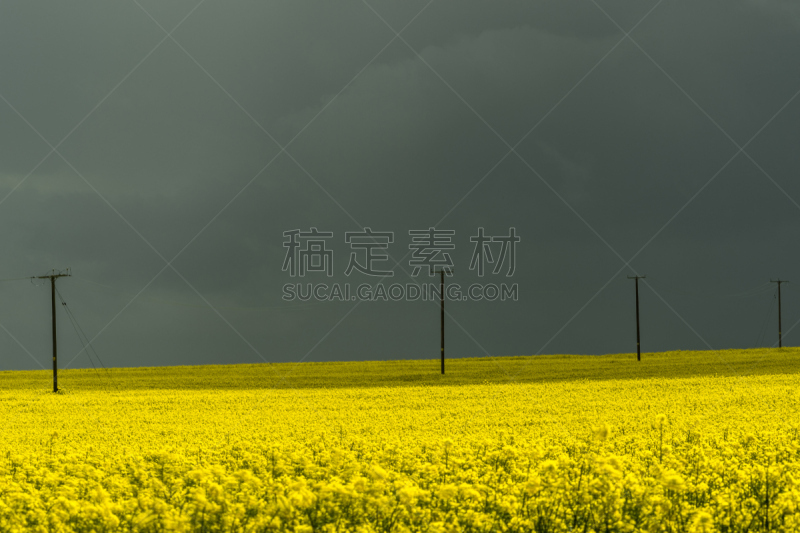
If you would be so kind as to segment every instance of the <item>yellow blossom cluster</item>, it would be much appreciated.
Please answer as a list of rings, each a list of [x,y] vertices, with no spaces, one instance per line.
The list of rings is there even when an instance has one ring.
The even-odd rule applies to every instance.
[[[386,386],[267,388],[241,387],[125,388],[124,372],[115,375],[115,387],[73,390],[60,394],[14,385],[14,372],[0,377],[0,532],[214,531],[371,532],[585,531],[710,532],[800,531],[800,410],[800,374],[590,380],[514,383],[466,383],[417,386],[402,382]]]

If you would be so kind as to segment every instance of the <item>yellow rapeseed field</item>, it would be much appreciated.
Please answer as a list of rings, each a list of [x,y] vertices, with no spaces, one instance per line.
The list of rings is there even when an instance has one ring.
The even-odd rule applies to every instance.
[[[45,372],[0,372],[0,532],[156,531],[398,531],[639,531],[712,532],[800,531],[800,349],[644,354],[641,364],[632,355],[521,357],[448,361],[448,375],[438,375],[438,361],[285,364],[63,371],[59,376],[62,393],[48,392],[50,375]]]

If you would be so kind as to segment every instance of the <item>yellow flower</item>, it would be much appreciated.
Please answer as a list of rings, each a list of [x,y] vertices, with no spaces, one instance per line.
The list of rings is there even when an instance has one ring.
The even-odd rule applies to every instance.
[[[386,471],[380,466],[376,464],[370,466],[368,473],[375,480],[381,480],[386,479],[388,475]]]
[[[458,487],[452,484],[447,484],[439,487],[437,494],[441,499],[446,500],[452,499],[454,497],[458,494]]]
[[[713,521],[713,517],[710,513],[703,511],[698,511],[694,517],[690,525],[689,530],[690,533],[711,533],[716,531]]]
[[[664,487],[670,490],[675,491],[680,491],[684,489],[685,483],[682,477],[677,473],[673,471],[666,471],[662,476],[662,483]]]
[[[608,438],[609,430],[608,426],[604,423],[594,428],[593,429],[594,438],[599,441],[604,441]]]

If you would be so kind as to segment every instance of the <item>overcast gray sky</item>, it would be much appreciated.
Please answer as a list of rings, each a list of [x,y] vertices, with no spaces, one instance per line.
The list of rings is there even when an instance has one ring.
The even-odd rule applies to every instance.
[[[344,234],[364,229],[394,233],[388,260],[373,266],[396,271],[384,284],[433,281],[425,274],[411,277],[410,230],[453,230],[455,275],[447,283],[517,283],[519,300],[448,302],[448,357],[550,353],[596,354],[635,351],[634,285],[627,275],[647,275],[640,283],[642,350],[747,348],[777,342],[773,278],[795,281],[800,253],[800,150],[800,4],[786,0],[348,1],[221,2],[217,0],[36,2],[0,2],[0,279],[24,278],[71,266],[73,277],[58,280],[58,290],[106,366],[438,358],[439,306],[432,301],[283,301],[286,283],[378,283],[379,279],[357,272],[345,277],[351,250]],[[50,286],[18,279],[0,283],[0,369],[31,369],[50,366]],[[332,277],[313,271],[300,278],[283,271],[285,230],[331,231]],[[480,276],[469,268],[478,227],[492,237],[517,232],[515,272]],[[59,360],[63,368],[92,366],[64,309],[59,308]],[[784,343],[796,345],[800,305],[790,284],[782,286]]]

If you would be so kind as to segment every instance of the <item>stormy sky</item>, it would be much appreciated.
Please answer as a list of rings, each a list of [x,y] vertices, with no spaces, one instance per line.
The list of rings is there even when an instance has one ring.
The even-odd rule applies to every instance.
[[[285,284],[406,284],[437,282],[426,270],[413,277],[412,230],[450,230],[453,249],[430,252],[440,259],[448,252],[455,269],[447,284],[517,284],[517,301],[447,301],[447,357],[557,353],[597,354],[635,351],[634,275],[640,275],[642,351],[743,348],[777,343],[776,279],[795,281],[800,253],[800,127],[800,5],[788,0],[349,1],[133,0],[72,2],[9,0],[0,3],[0,295],[0,370],[50,367],[50,282],[24,279],[71,267],[72,277],[58,279],[58,331],[60,367],[91,367],[71,318],[106,366],[439,358],[439,305],[437,301],[286,301]],[[331,276],[318,271],[295,276],[285,269],[287,230],[330,232]],[[395,272],[384,280],[358,271],[345,275],[353,249],[344,235],[366,229],[394,234],[374,269]],[[513,273],[469,269],[479,227],[489,236],[519,235]],[[796,345],[800,307],[791,283],[782,286],[784,345]],[[500,242],[492,243],[496,265]]]

